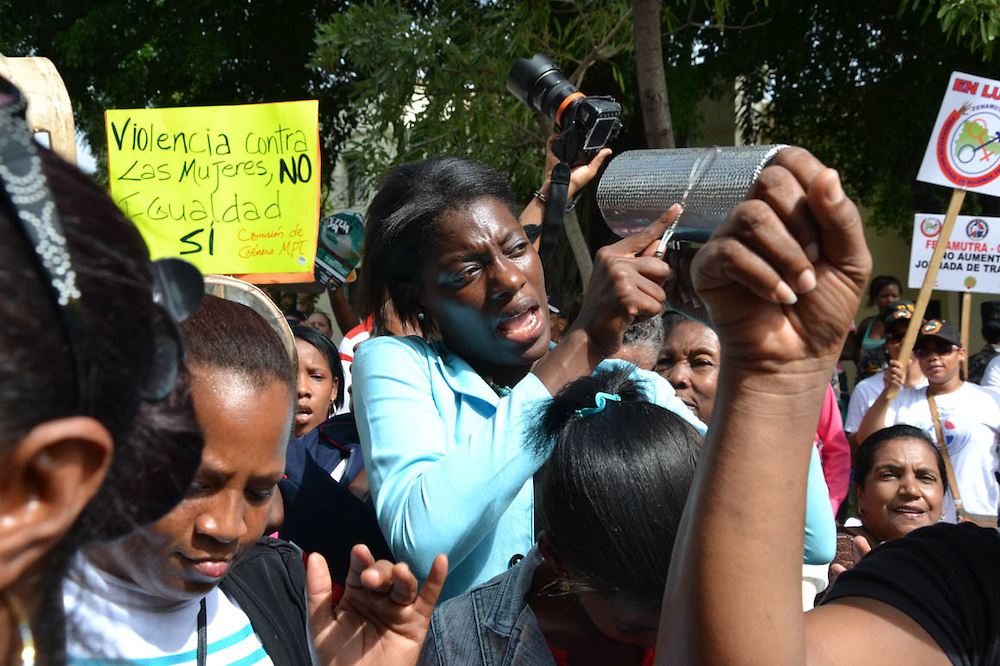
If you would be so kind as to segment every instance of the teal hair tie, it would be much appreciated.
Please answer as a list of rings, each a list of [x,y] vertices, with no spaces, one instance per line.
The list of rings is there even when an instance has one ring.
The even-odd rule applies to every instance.
[[[595,407],[582,408],[574,411],[575,417],[581,417],[590,416],[602,412],[605,408],[608,401],[621,402],[620,396],[616,394],[610,394],[603,392],[597,392],[595,396]]]

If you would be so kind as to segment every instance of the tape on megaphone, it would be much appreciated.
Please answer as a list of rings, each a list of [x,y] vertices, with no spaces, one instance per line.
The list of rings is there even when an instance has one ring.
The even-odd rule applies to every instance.
[[[602,175],[596,194],[597,202],[607,224],[618,236],[625,237],[643,229],[662,215],[672,204],[681,202],[688,189],[682,216],[672,239],[704,242],[725,219],[730,209],[743,200],[750,188],[777,153],[788,145],[777,144],[761,146],[720,147],[627,151],[614,158]]]

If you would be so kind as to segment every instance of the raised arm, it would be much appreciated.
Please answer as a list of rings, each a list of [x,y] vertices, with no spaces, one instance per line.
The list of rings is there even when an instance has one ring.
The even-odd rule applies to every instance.
[[[870,435],[886,426],[891,407],[891,401],[888,394],[892,386],[904,387],[905,372],[898,360],[891,360],[883,375],[884,381],[884,388],[861,420],[856,436],[858,447]]]
[[[706,306],[723,347],[719,391],[701,461],[676,546],[665,595],[657,653],[658,663],[750,664],[805,663],[805,640],[800,587],[804,509],[809,461],[824,394],[871,266],[857,209],[842,191],[837,174],[800,149],[785,149],[762,174],[748,201],[738,206],[694,260],[692,270],[697,295]],[[761,537],[761,524],[767,525],[769,537]]]
[[[546,145],[546,156],[545,179],[535,194],[522,211],[519,221],[522,227],[529,227],[535,225],[541,225],[543,221],[549,196],[551,173],[558,161],[551,149],[554,137],[550,137]],[[569,203],[597,174],[602,164],[611,154],[612,150],[605,148],[600,151],[589,163],[572,169],[567,197]],[[540,237],[535,239],[533,244],[537,251]]]

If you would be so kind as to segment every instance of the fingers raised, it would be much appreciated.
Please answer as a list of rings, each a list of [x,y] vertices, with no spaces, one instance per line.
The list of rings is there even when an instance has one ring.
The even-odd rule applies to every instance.
[[[809,206],[819,227],[823,255],[830,262],[848,272],[857,285],[859,281],[863,285],[871,266],[871,258],[864,237],[864,230],[857,208],[844,192],[837,172],[832,169],[824,169],[814,179],[807,190]]]
[[[414,605],[415,610],[422,615],[430,616],[443,588],[448,571],[448,560],[446,554],[439,554],[434,561],[427,579]]]
[[[674,204],[656,220],[642,230],[607,247],[617,256],[632,256],[641,255],[652,256],[652,250],[656,250],[656,245],[666,229],[680,214],[682,209],[679,204]]]
[[[316,552],[308,555],[306,577],[306,583],[310,620],[320,627],[324,627],[332,613],[332,582],[328,566],[324,557]]]

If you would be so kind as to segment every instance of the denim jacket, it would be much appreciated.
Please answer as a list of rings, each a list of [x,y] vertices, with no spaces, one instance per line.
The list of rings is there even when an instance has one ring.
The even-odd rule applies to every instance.
[[[433,614],[430,627],[418,663],[423,666],[555,666],[555,661],[533,611],[526,603],[526,596],[531,585],[534,574],[542,559],[537,547],[533,547],[523,560],[502,574],[462,595],[439,605]]]

